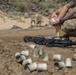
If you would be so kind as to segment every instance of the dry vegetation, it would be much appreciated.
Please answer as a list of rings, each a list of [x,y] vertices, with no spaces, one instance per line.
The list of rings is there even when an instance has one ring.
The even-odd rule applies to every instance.
[[[62,0],[62,2],[60,2],[59,0],[56,0],[56,2],[54,0],[0,0],[0,3],[1,3],[0,9],[6,11],[7,13],[8,11],[13,11],[14,8],[14,12],[16,10],[21,12],[27,12],[29,11],[32,12],[33,11],[33,12],[39,12],[45,15],[47,13],[48,14],[50,13],[50,9],[54,8],[53,9],[56,9],[57,6],[59,6],[59,4],[63,2],[63,0]],[[64,1],[65,2],[65,1]]]

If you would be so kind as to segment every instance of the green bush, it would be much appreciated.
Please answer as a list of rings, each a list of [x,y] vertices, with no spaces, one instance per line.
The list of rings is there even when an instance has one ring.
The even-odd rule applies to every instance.
[[[30,5],[30,1],[28,0],[17,0],[13,1],[13,4],[17,6],[21,11],[27,11],[29,9]]]
[[[42,8],[42,9],[46,9],[49,8],[50,4],[49,2],[41,2],[40,5]]]
[[[32,0],[32,2],[38,3],[40,1],[38,0]]]

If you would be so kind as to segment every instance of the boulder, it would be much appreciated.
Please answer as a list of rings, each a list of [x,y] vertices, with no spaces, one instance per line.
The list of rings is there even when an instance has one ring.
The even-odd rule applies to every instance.
[[[75,60],[76,62],[76,52],[73,56],[73,60]]]
[[[74,53],[76,53],[76,47],[74,50]]]

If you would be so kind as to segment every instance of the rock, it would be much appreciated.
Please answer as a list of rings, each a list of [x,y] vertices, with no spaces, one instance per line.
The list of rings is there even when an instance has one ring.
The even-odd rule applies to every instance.
[[[4,43],[4,41],[0,39],[0,43]]]
[[[76,54],[73,55],[73,60],[75,60],[76,62]]]
[[[24,23],[25,23],[25,18],[24,17],[20,17],[18,21]]]
[[[29,14],[28,13],[24,13],[24,17],[27,18],[29,18]]]
[[[9,50],[8,46],[6,46],[5,45],[4,50]]]
[[[11,29],[23,29],[21,27],[14,25],[13,26]]]
[[[76,53],[76,47],[74,50],[74,53]]]

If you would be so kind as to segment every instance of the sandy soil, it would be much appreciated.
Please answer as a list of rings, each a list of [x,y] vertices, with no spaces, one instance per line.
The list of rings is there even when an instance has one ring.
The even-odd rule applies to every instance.
[[[32,18],[26,18],[18,16],[13,15],[9,15],[9,17],[5,12],[4,14],[1,10],[0,13],[0,30],[6,29],[10,29],[14,26],[17,26],[23,29],[26,29],[30,27],[31,19]],[[42,19],[43,21],[41,25],[44,26],[49,23],[49,19],[46,17],[42,16]],[[34,26],[35,26],[35,25],[34,24]]]
[[[26,35],[33,35],[31,36],[36,35],[40,35],[40,34],[45,36],[54,35],[55,30],[53,29],[40,29],[36,30],[35,28],[35,30],[31,29],[25,30],[20,30],[16,29],[14,30],[1,30],[0,33],[0,75],[76,75],[76,61],[72,61],[73,63],[73,68],[65,68],[58,70],[54,67],[54,61],[52,60],[52,56],[55,54],[61,54],[62,56],[62,61],[63,61],[68,57],[72,58],[73,54],[74,54],[74,50],[76,46],[74,46],[67,48],[62,48],[52,47],[50,48],[49,46],[49,48],[45,46],[39,45],[36,44],[36,46],[41,48],[42,47],[43,47],[45,52],[50,53],[50,60],[47,62],[46,62],[48,65],[48,71],[43,72],[39,72],[35,71],[31,73],[30,73],[26,70],[18,63],[16,62],[15,55],[16,52],[19,52],[23,50],[28,49],[30,51],[30,55],[33,60],[33,62],[45,62],[41,59],[43,58],[37,58],[33,57],[33,54],[32,56],[34,49],[28,48],[28,45],[31,44],[35,44],[31,42],[29,43],[25,43],[23,40],[23,37]]]

